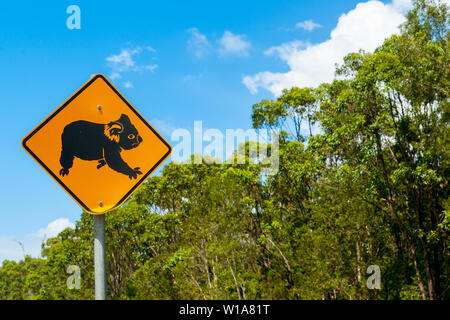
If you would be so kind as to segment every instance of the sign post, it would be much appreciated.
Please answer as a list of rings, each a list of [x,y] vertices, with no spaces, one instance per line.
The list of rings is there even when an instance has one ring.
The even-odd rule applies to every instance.
[[[96,74],[25,137],[22,141],[22,146],[41,166],[84,210],[94,215],[94,252],[95,274],[95,298],[99,300],[106,299],[105,228],[105,213],[121,206],[132,194],[170,155],[172,148],[160,134],[152,127],[111,83],[103,74]]]
[[[95,300],[106,300],[106,252],[105,229],[105,214],[102,214],[93,216],[94,236],[94,256],[95,278]]]

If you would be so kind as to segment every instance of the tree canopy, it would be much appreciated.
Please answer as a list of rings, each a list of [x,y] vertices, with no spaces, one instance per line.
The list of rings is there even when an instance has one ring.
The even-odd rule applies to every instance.
[[[281,96],[273,100],[265,99],[253,106],[252,127],[280,130],[279,171],[272,176],[264,176],[264,164],[249,160],[242,164],[216,163],[205,158],[202,164],[172,162],[165,166],[160,176],[151,177],[124,206],[106,215],[108,295],[111,299],[450,299],[449,289],[450,177],[450,104],[449,7],[436,1],[417,0],[399,34],[391,36],[372,53],[360,52],[348,54],[336,71],[336,80],[313,88],[292,88],[284,90]],[[22,262],[4,261],[0,269],[0,299],[92,299],[94,290],[92,216],[84,212],[74,229],[67,229],[43,243],[42,258],[26,257]],[[367,269],[372,264],[381,268],[381,289],[372,291],[366,287]],[[81,271],[81,288],[70,290],[66,286],[68,265],[78,265]],[[248,147],[240,146],[235,155],[251,158]]]

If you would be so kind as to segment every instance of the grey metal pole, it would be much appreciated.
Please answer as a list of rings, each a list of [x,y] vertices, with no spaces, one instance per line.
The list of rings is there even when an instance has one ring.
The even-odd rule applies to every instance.
[[[94,255],[95,277],[95,300],[106,300],[106,254],[105,231],[105,214],[98,215],[94,215]]]

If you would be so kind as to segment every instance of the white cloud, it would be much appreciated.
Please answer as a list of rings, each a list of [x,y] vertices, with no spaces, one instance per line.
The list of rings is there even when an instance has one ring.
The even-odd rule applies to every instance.
[[[316,23],[311,20],[304,20],[306,21],[298,22],[296,25],[297,28],[299,28],[303,29],[307,31],[313,31],[314,29],[322,27],[322,25]]]
[[[122,49],[121,53],[120,54],[108,56],[106,59],[110,64],[110,67],[118,72],[128,71],[131,67],[135,66],[135,61],[133,60],[133,56],[141,52],[141,48],[137,48],[135,49]]]
[[[396,0],[391,4],[384,4],[379,1],[370,1],[358,4],[353,10],[341,15],[336,26],[332,31],[328,40],[317,44],[305,44],[299,41],[284,43],[279,46],[268,49],[265,54],[277,56],[289,66],[290,70],[284,73],[265,71],[249,76],[244,76],[242,81],[252,93],[256,93],[260,87],[266,89],[278,96],[284,88],[290,88],[294,86],[316,86],[323,82],[332,81],[336,63],[341,64],[344,56],[351,52],[356,52],[360,49],[367,51],[372,51],[383,42],[383,40],[393,34],[398,32],[398,26],[406,20],[402,13],[407,4],[405,0]]]
[[[227,55],[231,55],[248,56],[248,52],[251,47],[250,42],[246,41],[244,35],[236,35],[226,30],[221,38],[217,41],[218,45],[217,52],[218,54],[223,56]],[[211,53],[213,49],[213,45],[211,43],[205,35],[199,32],[198,28],[191,28],[185,31],[191,34],[187,42],[187,47],[188,51],[192,53],[196,57],[200,59]]]
[[[119,79],[121,76],[119,72],[112,72],[110,75],[110,79],[112,80]]]
[[[143,69],[148,70],[152,72],[154,72],[154,70],[159,66],[156,64],[152,64],[154,65],[148,65],[142,66]]]
[[[40,257],[41,251],[41,245],[46,239],[57,236],[62,231],[67,228],[74,228],[76,225],[66,218],[59,218],[49,223],[47,226],[40,229],[36,232],[23,237],[17,238],[5,235],[0,235],[0,264],[5,259],[18,261],[24,258],[24,255],[29,255],[33,257]]]
[[[154,48],[150,46],[146,46],[145,48],[147,51],[155,53],[156,52],[156,48],[155,50]]]
[[[56,236],[62,231],[67,228],[74,228],[75,224],[71,222],[70,221],[69,219],[65,218],[60,218],[51,222],[44,228],[39,229],[39,231],[35,234],[39,237],[44,238],[51,238]]]
[[[197,28],[191,28],[186,31],[190,34],[190,36],[187,43],[188,50],[194,54],[197,58],[201,58],[208,54],[209,53],[211,49],[211,45],[207,38],[204,34],[201,34]]]
[[[195,80],[203,78],[203,74],[188,74],[186,75],[182,78],[183,82],[188,82],[192,80]]]
[[[124,83],[124,87],[127,88],[133,88],[133,84],[129,81],[127,81]]]
[[[393,0],[391,6],[396,10],[402,13],[405,13],[413,7],[412,2],[411,0]]]
[[[219,54],[224,55],[231,55],[231,54],[244,56],[248,56],[248,52],[251,46],[250,42],[244,40],[245,36],[241,35],[235,35],[229,31],[225,31],[223,36],[219,41],[220,47],[218,50]]]
[[[157,64],[153,64],[149,65],[139,63],[135,60],[142,54],[146,52],[155,53],[156,51],[153,47],[149,46],[142,47],[138,46],[133,49],[128,48],[126,49],[122,49],[120,53],[106,57],[106,60],[110,69],[110,79],[114,80],[122,78],[122,73],[127,72],[138,72],[149,71],[153,72],[158,66]],[[125,81],[123,85],[127,88],[133,87],[131,86],[129,81]]]

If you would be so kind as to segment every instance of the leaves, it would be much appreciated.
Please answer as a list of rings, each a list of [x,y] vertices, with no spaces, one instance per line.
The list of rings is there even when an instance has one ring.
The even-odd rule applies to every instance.
[[[265,174],[265,158],[261,151],[272,147],[252,141],[241,144],[231,157],[245,160],[239,164],[221,163],[205,156],[199,165],[191,162],[166,164],[160,176],[150,177],[124,206],[106,215],[108,295],[111,299],[448,299],[450,214],[449,83],[449,7],[426,0],[417,0],[400,34],[392,36],[372,53],[350,53],[337,69],[338,79],[315,88],[292,88],[284,90],[277,100],[264,100],[253,105],[252,122],[254,128],[279,129],[279,169],[271,176]],[[45,243],[42,250],[43,259],[26,258],[21,262],[4,261],[0,271],[0,299],[93,299],[93,263],[92,217],[84,211],[74,230],[67,229]],[[381,290],[375,291],[366,288],[366,270],[372,264],[381,268]],[[69,290],[66,285],[68,265],[80,266],[82,280],[81,290]],[[320,126],[320,133],[312,135],[312,126]]]

